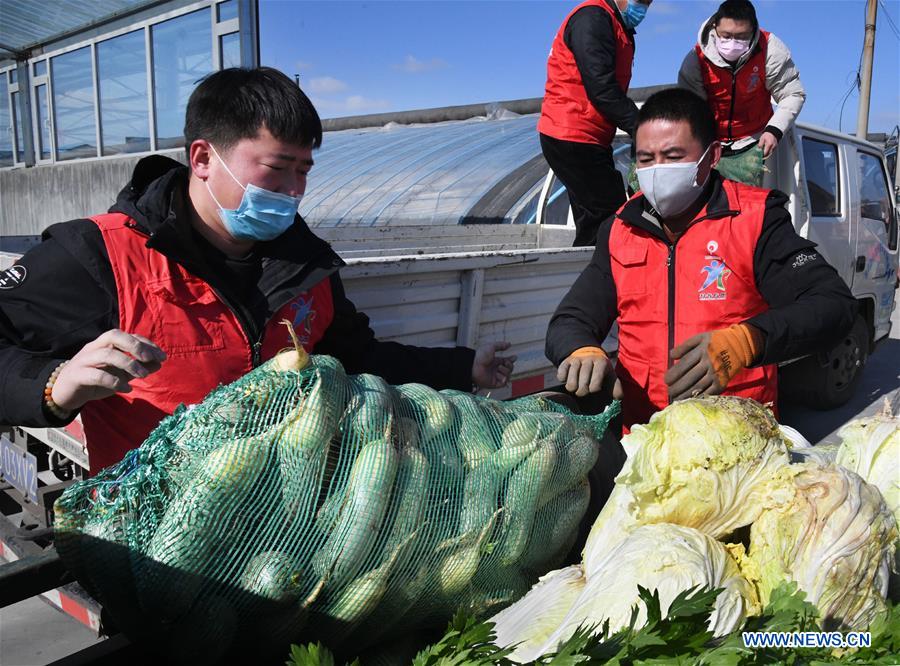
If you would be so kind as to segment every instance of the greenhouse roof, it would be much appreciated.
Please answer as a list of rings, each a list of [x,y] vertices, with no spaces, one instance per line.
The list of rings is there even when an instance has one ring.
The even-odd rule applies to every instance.
[[[387,124],[381,127],[325,132],[322,146],[314,155],[316,164],[300,211],[312,226],[379,226],[389,224],[446,224],[511,221],[506,217],[515,204],[542,182],[548,168],[541,154],[535,114],[519,116],[502,109],[491,116],[458,121],[412,125]]]
[[[41,2],[33,0],[1,0],[0,5],[0,58],[23,53],[35,46],[46,43],[61,36],[70,34],[96,25],[150,4],[159,4],[157,0],[56,0]]]

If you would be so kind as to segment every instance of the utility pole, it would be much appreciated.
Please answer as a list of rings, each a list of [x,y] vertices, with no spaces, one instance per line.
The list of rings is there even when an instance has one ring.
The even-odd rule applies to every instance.
[[[856,137],[863,140],[867,139],[868,121],[870,102],[876,25],[877,9],[877,0],[867,0],[867,5],[862,64],[860,75],[861,75],[860,96],[857,123]]]

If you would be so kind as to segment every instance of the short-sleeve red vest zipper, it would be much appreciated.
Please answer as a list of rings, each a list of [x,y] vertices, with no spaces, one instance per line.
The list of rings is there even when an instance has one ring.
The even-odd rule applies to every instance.
[[[231,382],[252,369],[254,364],[254,344],[262,342],[257,355],[258,362],[268,360],[292,343],[282,319],[290,320],[305,349],[311,353],[335,316],[329,279],[325,279],[281,307],[266,324],[260,341],[250,340],[235,314],[208,284],[162,254],[146,247],[147,237],[136,230],[130,218],[123,214],[108,214],[90,218],[99,226],[108,254],[117,289],[120,329],[152,340],[166,352],[167,358],[160,370],[146,378],[131,381],[133,391],[86,403],[81,413],[93,473],[120,460],[127,451],[138,446],[165,416],[170,415],[178,405],[199,403],[215,386]]]
[[[555,139],[584,143],[595,143],[605,146],[611,145],[616,129],[615,125],[596,109],[588,97],[573,54],[564,41],[565,28],[573,14],[584,7],[598,6],[610,14],[615,37],[615,78],[623,92],[627,91],[630,83],[635,47],[632,35],[625,29],[615,11],[605,0],[588,0],[575,7],[566,17],[553,41],[548,61],[548,74],[538,127],[538,131]]]
[[[731,140],[751,136],[763,130],[773,115],[770,92],[766,85],[766,62],[769,32],[760,31],[758,44],[750,58],[735,73],[731,68],[715,65],[705,56],[699,44],[695,46],[709,105],[716,119],[718,139]]]
[[[609,244],[611,269],[617,292],[619,343],[617,371],[624,390],[623,409],[624,427],[647,422],[652,414],[669,404],[664,375],[670,364],[668,351],[694,335],[740,323],[767,310],[768,306],[756,287],[753,258],[762,227],[768,190],[722,180],[729,209],[724,215],[705,219],[705,208],[673,245],[646,230],[628,223],[617,215],[610,232]],[[775,403],[777,398],[777,365],[769,365],[742,370],[729,384],[725,394],[752,398],[762,403]]]

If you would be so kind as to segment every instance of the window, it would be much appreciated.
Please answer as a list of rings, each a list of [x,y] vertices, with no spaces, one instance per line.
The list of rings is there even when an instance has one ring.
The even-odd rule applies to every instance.
[[[570,205],[568,191],[558,178],[555,175],[547,197],[543,219],[543,224],[554,225],[568,225],[569,209]]]
[[[53,105],[56,155],[58,160],[92,157],[97,155],[96,136],[96,125],[91,51],[91,47],[85,47],[53,58],[51,70],[51,78],[53,89]]]
[[[49,114],[47,88],[46,83],[35,87],[36,103],[36,121],[38,129],[38,153],[43,161],[51,158],[50,119]]]
[[[896,219],[891,200],[890,193],[881,160],[875,156],[860,152],[859,157],[860,195],[861,216],[870,219],[878,220],[884,223],[885,231],[889,241],[889,249],[893,250],[897,249],[897,238]]]
[[[240,46],[240,37],[239,33],[231,33],[220,37],[221,61],[221,65],[223,69],[233,67],[241,67]]]
[[[199,81],[212,72],[214,62],[223,68],[241,66],[240,2],[236,0],[210,0],[197,9],[161,21],[158,17],[131,26],[125,34],[100,34],[70,50],[44,51],[19,66],[30,68],[22,81],[18,81],[18,69],[5,66],[0,72],[0,166],[25,162],[25,139],[37,162],[91,158],[182,147],[184,116],[188,99]]]
[[[24,153],[24,145],[23,124],[20,117],[21,96],[19,92],[14,92],[11,97],[12,101],[12,106],[11,110],[12,116],[12,122],[15,133],[15,161],[19,163],[24,162],[25,158]]]
[[[5,167],[12,166],[14,162],[13,155],[13,129],[11,112],[10,107],[10,96],[8,90],[7,77],[0,77],[0,167]]]
[[[238,18],[238,13],[237,0],[225,0],[227,1],[221,2],[217,5],[217,22],[223,22],[229,20]]]
[[[102,155],[147,151],[151,150],[149,128],[149,103],[147,90],[145,38],[142,29],[97,44],[97,59],[100,107]]]
[[[806,182],[812,216],[836,216],[840,214],[839,196],[837,147],[833,144],[803,137],[803,156]]]
[[[211,25],[209,9],[204,9],[152,26],[152,43],[154,66],[154,85],[157,143],[159,150],[183,145],[184,114],[188,99],[197,82],[212,71],[212,44]]]

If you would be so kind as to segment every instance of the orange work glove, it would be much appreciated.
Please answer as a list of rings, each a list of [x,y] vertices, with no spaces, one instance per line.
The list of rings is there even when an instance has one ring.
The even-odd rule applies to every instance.
[[[764,334],[749,324],[737,324],[726,328],[693,336],[670,351],[670,357],[678,362],[667,371],[665,378],[671,401],[702,394],[715,395],[723,392],[730,382],[738,373],[752,364],[762,351],[764,344]]]
[[[559,366],[557,376],[558,381],[565,382],[565,389],[579,397],[599,392],[604,384],[614,380],[612,394],[617,400],[623,396],[620,382],[615,377],[610,360],[601,347],[586,346],[578,349],[571,353]]]

